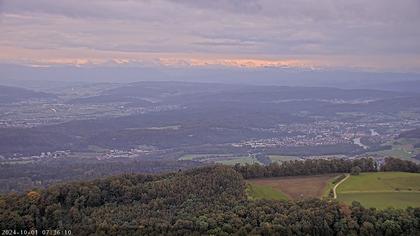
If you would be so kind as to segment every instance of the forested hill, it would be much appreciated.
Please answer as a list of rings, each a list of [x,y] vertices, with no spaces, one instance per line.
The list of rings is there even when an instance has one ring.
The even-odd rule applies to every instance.
[[[245,192],[245,183],[241,175],[232,168],[225,166],[213,166],[157,176],[145,175],[125,175],[87,182],[78,182],[53,186],[45,190],[35,190],[22,195],[13,194],[0,197],[0,229],[53,229],[72,230],[72,235],[250,235],[355,235],[417,235],[420,231],[420,208],[410,208],[403,210],[390,209],[386,210],[365,209],[357,203],[350,206],[342,205],[334,201],[312,200],[294,202],[278,201],[248,201]]]
[[[45,99],[49,99],[57,97],[54,95],[41,92],[37,92],[30,90],[15,87],[3,86],[0,85],[0,104],[10,103],[14,102],[18,102],[28,100]]]

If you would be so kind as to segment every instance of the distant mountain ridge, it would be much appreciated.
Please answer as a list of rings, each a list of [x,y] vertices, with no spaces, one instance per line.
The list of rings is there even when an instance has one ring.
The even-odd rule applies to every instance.
[[[124,83],[144,81],[171,81],[200,82],[234,84],[292,86],[321,87],[330,87],[350,89],[374,89],[391,91],[414,92],[418,92],[415,88],[420,82],[420,74],[413,73],[377,72],[334,70],[307,70],[287,68],[263,68],[257,69],[216,67],[218,68],[200,67],[195,68],[150,67],[142,66],[134,67],[102,66],[76,67],[74,66],[53,66],[46,68],[35,68],[27,66],[12,64],[0,64],[0,84],[6,84],[16,86],[22,86],[30,88],[35,87],[39,88],[39,83],[43,83],[43,86],[58,85],[74,83],[86,83],[86,81],[97,82],[103,82]]]
[[[42,92],[38,92],[26,89],[14,87],[6,86],[1,86],[0,84],[0,103],[10,103],[33,99],[49,99],[57,97],[54,95]]]

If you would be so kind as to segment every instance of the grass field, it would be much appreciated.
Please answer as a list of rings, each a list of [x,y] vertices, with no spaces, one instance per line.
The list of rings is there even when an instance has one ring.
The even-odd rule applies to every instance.
[[[420,143],[420,139],[410,139],[403,138],[395,140],[394,140],[384,144],[385,145],[390,145],[392,148],[388,150],[385,150],[373,152],[369,152],[369,154],[372,154],[382,156],[387,156],[404,159],[410,159],[418,154],[420,154],[420,148],[415,148],[415,144]]]
[[[179,160],[191,160],[204,159],[208,158],[225,157],[230,157],[233,155],[231,154],[186,154],[179,158]]]
[[[248,183],[246,191],[247,191],[248,198],[251,200],[265,199],[272,200],[286,200],[288,199],[286,195],[285,195],[281,192],[269,186],[261,185],[250,183]]]
[[[240,163],[238,164],[245,165],[246,163],[250,164],[254,164],[255,163],[262,164],[255,158],[250,157],[246,156],[242,156],[244,157],[236,157],[231,159],[219,160],[215,161],[215,163],[218,163],[226,165],[234,165]]]
[[[315,197],[316,198],[321,198],[324,194],[324,192],[328,185],[329,181],[338,175],[320,175],[318,176],[301,176],[287,177],[271,178],[257,179],[249,180],[248,182],[254,185],[261,186],[267,186],[286,195],[290,199],[298,199]]]
[[[256,163],[261,164],[257,159],[252,157],[246,156],[242,156],[231,154],[186,154],[179,158],[179,160],[191,160],[203,162],[208,163],[218,163],[226,165],[234,165],[238,163],[243,165],[247,163],[252,164]]]
[[[405,207],[409,206],[416,207],[420,207],[420,174],[400,172],[379,172],[377,173],[363,173],[358,176],[352,176],[337,188],[338,200],[345,202],[349,204],[353,201],[357,201],[361,202],[363,206],[381,208],[392,207]]]
[[[299,160],[303,160],[299,157],[295,156],[290,156],[274,155],[269,155],[270,160],[273,162],[281,162],[288,161]]]
[[[385,150],[376,152],[373,153],[376,154],[384,156],[388,156],[392,157],[405,159],[410,158],[416,155],[417,154],[417,150],[411,150],[402,146],[393,146],[393,148],[389,150]]]
[[[420,207],[420,193],[416,192],[376,192],[378,193],[372,192],[362,192],[360,193],[347,193],[338,195],[338,200],[346,203],[350,204],[354,201],[360,202],[363,206],[368,207],[373,207],[381,209],[389,207],[400,208],[405,208],[410,206],[415,207]]]

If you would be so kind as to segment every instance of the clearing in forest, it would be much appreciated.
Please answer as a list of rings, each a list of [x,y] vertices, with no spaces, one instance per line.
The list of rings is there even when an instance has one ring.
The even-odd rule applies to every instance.
[[[364,207],[386,208],[389,207],[404,208],[409,206],[416,207],[420,207],[420,174],[416,173],[394,172],[377,172],[373,173],[362,173],[357,176],[351,176],[345,181],[337,187],[338,200],[350,204],[354,201],[359,201]]]
[[[272,190],[277,191],[281,193],[291,199],[317,198],[321,198],[328,187],[329,182],[337,176],[337,174],[331,174],[327,175],[303,176],[284,177],[253,179],[247,181],[253,186],[264,186],[268,187]],[[273,193],[270,194],[273,195]]]

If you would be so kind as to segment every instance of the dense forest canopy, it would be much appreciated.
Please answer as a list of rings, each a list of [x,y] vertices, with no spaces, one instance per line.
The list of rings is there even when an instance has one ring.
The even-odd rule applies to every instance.
[[[281,164],[273,163],[265,166],[257,164],[249,165],[240,165],[238,164],[234,166],[235,170],[242,174],[245,179],[267,177],[293,176],[304,175],[311,175],[333,173],[350,173],[353,167],[359,167],[362,172],[387,171],[399,171],[416,173],[420,172],[420,165],[410,161],[393,158],[386,158],[383,164],[380,165],[371,158],[362,158],[351,160],[343,159],[333,159],[329,160],[321,159],[310,159],[303,161],[288,161]]]
[[[234,234],[241,235],[255,234],[270,235],[348,235],[352,234],[369,235],[417,235],[420,231],[420,208],[408,208],[404,210],[390,209],[385,210],[367,209],[355,202],[351,207],[332,200],[311,199],[300,201],[271,201],[265,200],[253,201],[246,199],[245,184],[242,174],[231,167],[218,165],[162,175],[149,175],[129,174],[90,181],[61,184],[42,190],[34,190],[23,195],[11,194],[0,196],[0,229],[54,229],[71,230],[74,235],[226,235]],[[356,162],[363,171],[373,171],[370,159]],[[315,166],[316,161],[310,162],[290,162],[284,166]],[[403,162],[393,161],[394,168],[400,168]],[[333,161],[328,165],[320,161],[325,166],[334,166]],[[354,166],[356,161],[352,161],[349,166]],[[268,170],[269,166],[262,169]],[[336,171],[342,169],[330,169]]]

